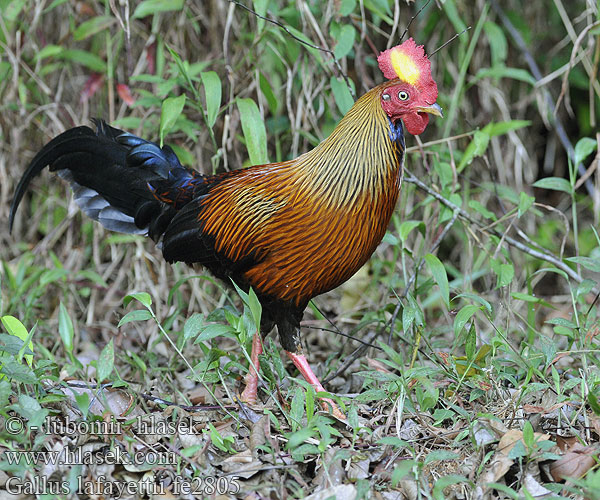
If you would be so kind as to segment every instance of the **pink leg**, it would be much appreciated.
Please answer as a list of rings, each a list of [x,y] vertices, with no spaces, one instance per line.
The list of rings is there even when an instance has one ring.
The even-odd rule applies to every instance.
[[[308,362],[303,354],[297,354],[287,351],[285,352],[307,381],[313,386],[316,392],[326,392],[319,380],[312,370]],[[331,406],[333,416],[341,420],[346,420],[346,416],[343,414],[334,401],[328,398],[320,398],[322,408],[328,413]]]
[[[253,337],[251,356],[251,365],[249,366],[249,370],[245,378],[246,387],[241,395],[241,400],[250,404],[255,404],[257,399],[258,376],[259,362],[259,356],[263,351],[263,346],[260,332],[256,332]]]

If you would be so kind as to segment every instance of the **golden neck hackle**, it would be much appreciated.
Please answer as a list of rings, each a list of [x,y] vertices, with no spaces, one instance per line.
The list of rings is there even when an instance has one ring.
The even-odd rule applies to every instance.
[[[400,176],[402,152],[399,145],[390,139],[390,126],[388,118],[381,106],[381,92],[391,82],[386,82],[363,95],[342,119],[328,138],[311,151],[298,158],[293,168],[296,175],[299,196],[309,195],[320,200],[330,208],[350,208],[357,203],[366,201],[364,195],[375,201],[392,185],[397,184]]]

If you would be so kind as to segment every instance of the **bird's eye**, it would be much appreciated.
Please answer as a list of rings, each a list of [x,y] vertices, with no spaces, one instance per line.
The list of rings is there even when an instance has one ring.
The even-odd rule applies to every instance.
[[[398,94],[398,98],[403,101],[407,100],[409,97],[408,93],[404,91],[400,91]]]
[[[383,100],[386,101],[390,101],[391,98],[389,94],[383,94],[382,97]]]

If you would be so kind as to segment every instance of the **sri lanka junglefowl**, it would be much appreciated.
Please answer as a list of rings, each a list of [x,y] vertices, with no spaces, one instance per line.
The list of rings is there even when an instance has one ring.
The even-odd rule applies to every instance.
[[[261,332],[254,334],[251,361],[242,400],[256,401],[258,357],[262,350],[262,336],[277,326],[282,346],[291,360],[316,391],[325,391],[304,357],[300,340],[300,322],[308,302],[314,297],[335,288],[350,278],[369,258],[383,238],[398,198],[405,146],[404,129],[413,136],[424,132],[431,114],[442,116],[437,100],[437,86],[431,75],[430,63],[422,48],[411,39],[380,54],[377,62],[388,80],[364,94],[341,120],[330,136],[312,150],[292,160],[263,165],[207,176],[181,165],[174,151],[97,121],[97,131],[84,126],[70,129],[52,140],[36,155],[17,186],[10,214],[10,228],[29,182],[47,165],[70,183],[77,203],[86,214],[111,230],[146,235],[160,242],[164,258],[170,262],[198,263],[229,285],[232,281],[244,289],[253,288],[262,304]],[[321,404],[342,419],[343,415],[331,399],[323,399]]]

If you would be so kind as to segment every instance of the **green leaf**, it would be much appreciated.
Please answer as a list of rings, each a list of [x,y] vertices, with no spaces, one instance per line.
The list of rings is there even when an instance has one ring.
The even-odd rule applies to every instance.
[[[63,50],[55,56],[58,58],[68,60],[86,67],[93,71],[101,73],[105,73],[107,69],[105,61],[94,54],[82,50],[70,49],[68,50]]]
[[[138,309],[140,310],[129,311],[126,315],[122,317],[118,324],[118,328],[125,324],[130,322],[137,321],[144,321],[152,319],[152,315],[149,310],[145,309]]]
[[[580,256],[576,257],[572,257],[564,259],[566,260],[581,265],[587,269],[594,272],[600,272],[600,259]]]
[[[356,6],[357,1],[355,0],[341,0],[341,2],[339,5],[339,10],[338,12],[340,16],[346,16],[352,13],[354,10]]]
[[[50,44],[43,47],[40,51],[35,54],[33,60],[37,62],[38,60],[42,60],[48,57],[56,56],[62,52],[64,48],[59,46]]]
[[[160,135],[160,145],[162,148],[163,144],[164,138],[173,127],[177,119],[181,114],[185,105],[186,99],[185,93],[177,97],[170,97],[164,100],[162,104],[161,111],[159,135]]]
[[[63,306],[62,301],[59,306],[59,333],[66,350],[67,354],[72,354],[73,349],[73,345],[74,331],[73,324],[64,305]]]
[[[481,309],[481,307],[472,304],[464,305],[456,315],[454,322],[454,332],[456,337],[458,338],[459,334],[466,324],[477,311]]]
[[[337,106],[341,114],[344,115],[351,109],[354,104],[354,100],[350,91],[344,79],[342,78],[335,78],[333,75],[330,79],[330,84],[335,100]]]
[[[588,403],[593,412],[597,415],[600,416],[600,405],[597,397],[594,393],[590,392],[588,394]]]
[[[259,165],[268,163],[266,135],[265,125],[258,108],[253,99],[247,98],[237,100],[237,104],[240,114],[242,126],[251,165]]]
[[[447,308],[449,308],[449,285],[446,270],[443,264],[438,257],[432,254],[427,254],[424,258],[431,273],[440,290],[444,302]]]
[[[534,183],[532,187],[561,191],[571,194],[572,192],[572,187],[570,183],[565,179],[557,177],[549,177],[538,180]]]
[[[98,383],[108,379],[113,370],[114,366],[114,346],[112,338],[107,345],[103,348],[98,359],[96,371],[97,371],[97,379]],[[149,311],[141,310],[141,312],[147,312]]]
[[[6,357],[2,359],[2,364],[0,367],[0,373],[3,374],[10,380],[27,384],[35,384],[39,382],[33,371],[25,364],[20,364],[12,357]]]
[[[140,3],[137,6],[132,17],[135,18],[141,18],[161,12],[182,10],[184,4],[184,0],[145,0]]]
[[[106,29],[117,21],[113,16],[98,16],[84,22],[77,27],[74,32],[73,35],[74,40],[79,41],[84,39]]]
[[[519,218],[528,211],[535,201],[535,197],[529,196],[524,192],[522,190],[519,195],[518,218]]]
[[[575,160],[574,162],[576,165],[584,161],[592,152],[596,150],[598,145],[596,140],[588,137],[584,137],[578,141],[575,147]]]
[[[419,377],[415,388],[415,394],[421,411],[425,412],[434,407],[435,407],[439,399],[439,392],[438,388],[434,386],[433,382],[429,378]]]
[[[493,271],[497,277],[497,281],[496,288],[500,288],[506,286],[511,283],[514,277],[514,266],[510,263],[503,263],[497,259],[491,259],[490,263]]]
[[[565,318],[558,317],[556,318],[552,318],[544,322],[548,324],[559,325],[568,328],[573,329],[577,328],[577,326],[574,322],[570,321]]]
[[[266,17],[269,0],[254,0],[253,2],[255,11],[259,16]],[[257,24],[258,32],[262,32],[266,21],[258,16],[257,18]]]
[[[127,306],[132,300],[136,300],[146,307],[146,308],[150,309],[152,302],[151,296],[146,292],[138,292],[129,294],[124,297],[123,302],[124,306]]]
[[[429,452],[425,458],[424,463],[425,465],[430,464],[437,461],[451,460],[455,460],[461,456],[454,452],[447,450],[434,450],[436,451]]]
[[[464,168],[472,162],[475,157],[483,155],[487,149],[490,137],[489,134],[481,130],[475,131],[475,133],[471,142],[467,147],[457,169],[457,172],[461,172]]]
[[[194,313],[186,320],[184,326],[183,330],[184,338],[184,342],[195,336],[201,331],[204,325],[204,315],[199,313]]]
[[[527,70],[519,68],[507,67],[502,64],[499,64],[491,68],[485,68],[478,70],[472,83],[476,83],[477,81],[487,77],[495,78],[499,79],[504,78],[510,78],[527,83],[533,86],[536,84],[536,80]]]
[[[423,232],[425,229],[425,224],[421,221],[412,220],[408,220],[401,223],[399,229],[399,237],[402,242],[405,242],[408,236],[413,229],[417,227]]]
[[[208,127],[212,128],[215,123],[221,103],[222,93],[221,81],[217,73],[213,71],[201,72],[200,75],[204,88],[206,104],[206,118]]]
[[[476,352],[476,339],[477,341],[475,326],[472,322],[467,335],[465,345],[465,353],[468,361],[472,361]]]
[[[497,219],[494,213],[486,208],[477,200],[471,199],[468,203],[468,207],[476,211],[485,218],[495,220]]]
[[[505,134],[510,131],[515,130],[531,125],[531,121],[527,120],[512,120],[510,121],[506,121],[488,124],[483,130],[489,134],[491,138],[492,137]]]
[[[304,412],[305,393],[301,387],[296,387],[294,393],[290,406],[290,416],[292,423],[292,429],[297,430],[299,421],[301,422]]]
[[[520,292],[511,292],[511,297],[515,298],[515,299],[524,301],[525,302],[540,304],[546,307],[555,308],[554,306],[541,298],[528,294]]]
[[[533,428],[531,424],[528,420],[525,420],[523,427],[523,441],[526,446],[530,449],[535,445],[535,440]]]
[[[483,28],[487,36],[490,46],[492,66],[496,66],[498,64],[504,63],[507,55],[508,45],[506,38],[502,29],[495,23],[491,21],[486,21],[483,26]]]
[[[423,325],[424,317],[423,313],[418,304],[411,294],[407,294],[407,301],[408,303],[404,306],[403,311],[402,321],[403,325],[403,329],[406,333],[414,323],[417,327]]]
[[[392,486],[396,486],[404,477],[410,473],[417,464],[415,460],[410,459],[408,460],[403,460],[399,461],[392,474],[391,478]]]
[[[9,398],[13,393],[12,389],[11,384],[8,380],[5,379],[0,381],[0,406],[5,407],[9,404]]]
[[[214,324],[210,324],[202,329],[202,333],[195,339],[195,344],[207,341],[219,336],[234,337],[233,331],[234,331],[232,327],[228,325]]]
[[[33,351],[33,342],[29,339],[30,335],[25,326],[21,322],[21,321],[14,317],[9,315],[0,317],[0,319],[7,332],[12,336],[17,338],[24,342],[29,341],[27,346],[32,353]],[[32,366],[33,357],[32,354],[25,354],[24,357],[28,364]]]
[[[356,30],[352,25],[347,24],[342,26],[340,30],[336,39],[337,43],[334,48],[334,56],[336,59],[340,59],[346,56],[351,50],[353,46],[355,40]]]
[[[251,312],[253,319],[258,331],[260,331],[260,327],[262,307],[260,302],[256,294],[251,287],[248,294],[248,306]]]
[[[292,450],[296,448],[309,439],[316,433],[315,429],[311,427],[304,427],[295,432],[288,435],[288,442],[285,449]]]
[[[486,300],[480,296],[472,293],[465,292],[465,293],[460,294],[455,296],[453,300],[456,300],[463,297],[480,303],[491,315],[492,311],[492,307],[490,303]]]
[[[273,115],[277,115],[277,112],[280,106],[280,103],[274,93],[271,85],[268,79],[260,72],[259,79],[259,85],[262,93],[266,100],[270,110]]]

